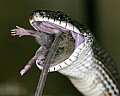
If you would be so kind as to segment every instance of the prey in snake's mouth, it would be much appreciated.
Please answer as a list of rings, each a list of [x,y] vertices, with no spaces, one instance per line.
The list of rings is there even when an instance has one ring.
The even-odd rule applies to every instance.
[[[52,64],[50,64],[49,72],[50,71],[56,71],[67,66],[76,60],[79,57],[77,57],[79,54],[77,50],[81,49],[79,48],[80,44],[82,47],[82,43],[84,43],[85,39],[83,35],[79,31],[70,21],[70,17],[69,17],[65,14],[59,11],[57,11],[55,12],[46,10],[46,11],[39,10],[32,13],[29,18],[30,23],[36,30],[37,31],[31,30],[30,30],[16,26],[16,28],[11,30],[11,34],[14,35],[12,36],[19,35],[19,37],[26,35],[33,36],[35,37],[37,41],[41,46],[37,51],[35,55],[32,59],[31,62],[32,62],[36,61],[36,65],[41,69],[43,68],[44,61],[51,45],[55,37],[55,35],[60,34],[62,33],[61,38],[62,36],[62,41],[59,46],[58,50],[53,60],[52,59]],[[26,68],[29,67],[28,65]]]

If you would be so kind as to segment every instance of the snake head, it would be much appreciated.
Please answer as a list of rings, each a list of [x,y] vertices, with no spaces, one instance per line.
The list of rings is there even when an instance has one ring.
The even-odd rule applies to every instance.
[[[49,36],[52,36],[54,34],[58,34],[62,32],[64,34],[63,39],[63,41],[60,46],[58,50],[59,50],[58,54],[54,57],[56,57],[55,62],[57,62],[52,65],[51,63],[50,71],[56,71],[69,65],[77,59],[80,54],[79,55],[80,50],[81,50],[85,49],[83,47],[87,44],[92,44],[93,36],[89,29],[85,26],[86,25],[81,24],[75,20],[72,19],[64,13],[60,11],[41,10],[40,10],[36,10],[38,11],[35,11],[30,15],[29,20],[30,24],[38,31],[41,32],[41,31],[47,34],[49,34]],[[39,58],[36,62],[39,68],[42,69],[42,65],[39,64]],[[39,38],[37,38],[37,41],[39,41]],[[68,54],[67,55],[67,56],[64,55]],[[89,42],[91,43],[88,43]],[[71,46],[72,45],[74,46]],[[64,51],[61,51],[62,50]],[[70,51],[67,51],[68,50]]]

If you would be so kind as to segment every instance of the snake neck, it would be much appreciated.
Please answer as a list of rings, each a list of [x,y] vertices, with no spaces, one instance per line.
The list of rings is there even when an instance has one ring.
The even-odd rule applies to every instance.
[[[61,69],[60,71],[59,69],[59,72],[69,77],[70,78],[80,79],[84,78],[84,75],[89,73],[92,74],[90,73],[94,70],[92,70],[95,66],[92,59],[93,59],[93,58],[92,54],[93,56],[92,48],[88,45],[86,46],[82,45],[84,46],[83,49],[85,50],[80,50],[82,51],[78,53],[80,53],[78,57],[80,59],[78,59],[74,62],[72,62],[72,64],[66,67]]]
[[[119,90],[120,90],[118,86],[120,85],[115,83],[117,82],[115,80],[118,78],[111,78],[114,76],[112,76],[103,68],[105,61],[104,62],[97,58],[96,59],[96,55],[100,57],[98,58],[104,57],[104,55],[96,54],[96,50],[101,48],[99,47],[94,45],[94,49],[93,46],[94,43],[90,44],[89,44],[85,46],[84,46],[83,50],[78,53],[80,53],[77,60],[70,65],[58,71],[63,74],[67,76],[75,87],[86,96],[119,96]],[[104,49],[102,49],[98,52],[102,54],[103,50]],[[103,59],[107,60],[109,58],[107,57]],[[116,69],[112,70],[110,71],[116,71],[114,70]],[[106,52],[103,54],[107,54]],[[109,67],[110,68],[111,64]],[[118,77],[118,74],[117,75]]]

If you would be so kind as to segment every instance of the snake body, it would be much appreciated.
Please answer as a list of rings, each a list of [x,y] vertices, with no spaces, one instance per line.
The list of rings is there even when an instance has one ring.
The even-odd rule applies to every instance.
[[[56,63],[50,66],[49,71],[50,72],[57,71],[68,77],[72,83],[83,95],[88,96],[120,96],[120,81],[118,72],[115,64],[109,55],[104,49],[99,46],[94,37],[92,33],[87,26],[84,25],[72,19],[64,13],[59,11],[39,10],[35,11],[30,15],[30,16],[29,20],[31,25],[38,31],[44,31],[48,34],[55,34],[60,32],[58,31],[61,31],[66,34],[70,34],[68,35],[63,39],[67,38],[67,42],[65,46],[61,47],[64,49],[66,45],[70,47],[69,45],[74,44],[74,49],[72,46],[71,49],[73,49],[70,54],[71,55],[66,55],[69,56],[65,58],[60,61],[56,65]],[[39,59],[35,61],[37,65],[41,70],[43,68],[41,64],[39,64],[40,60]],[[72,40],[68,40],[68,36],[71,36],[72,38]],[[66,54],[63,51],[64,55]]]

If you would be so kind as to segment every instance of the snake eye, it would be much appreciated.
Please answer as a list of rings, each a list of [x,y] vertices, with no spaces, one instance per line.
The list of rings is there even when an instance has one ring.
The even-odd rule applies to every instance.
[[[61,12],[57,13],[57,15],[55,16],[57,20],[64,21],[66,21],[67,17],[64,13],[59,13]]]

